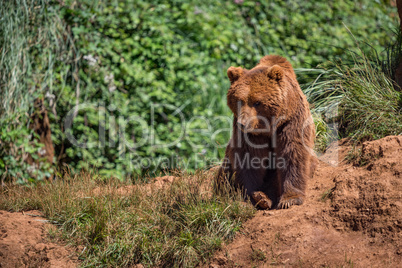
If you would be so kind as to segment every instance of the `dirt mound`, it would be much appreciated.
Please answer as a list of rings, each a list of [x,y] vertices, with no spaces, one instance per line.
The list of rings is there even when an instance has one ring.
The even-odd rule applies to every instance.
[[[50,242],[48,235],[48,230],[53,227],[43,218],[39,216],[43,215],[38,211],[31,211],[24,213],[11,213],[4,211],[0,211],[0,267],[77,267],[79,263],[77,256],[73,250],[62,245]]]
[[[337,175],[334,179],[335,186],[331,195],[332,203],[332,208],[331,215],[339,219],[349,228],[355,231],[361,231],[375,238],[377,243],[393,242],[397,248],[402,248],[402,182],[401,178],[402,170],[402,137],[392,136],[376,141],[364,143],[361,149],[361,153],[355,162],[355,166],[361,166],[361,168],[349,168]]]
[[[246,223],[242,232],[237,235],[233,242],[225,246],[213,259],[209,267],[267,267],[271,265],[311,267],[396,267],[402,263],[402,158],[402,136],[394,136],[362,144],[352,160],[350,152],[351,148],[346,140],[342,140],[328,150],[322,157],[313,179],[309,181],[305,205],[293,207],[287,210],[258,211],[255,217]],[[340,161],[346,158],[353,162]]]
[[[351,154],[351,147],[345,139],[328,149],[322,157],[314,176],[309,182],[305,204],[285,210],[258,211],[255,217],[245,223],[243,230],[236,235],[234,241],[226,245],[213,257],[210,267],[267,267],[273,265],[288,267],[399,267],[402,259],[402,136],[395,136],[365,143]],[[61,245],[49,241],[47,229],[51,227],[43,218],[30,215],[41,215],[36,211],[23,213],[11,213],[0,211],[0,267],[74,267],[78,265],[76,254],[71,250]],[[153,183],[143,185],[139,188],[145,193],[170,185],[176,179],[170,175],[154,179]],[[124,195],[138,189],[138,185],[109,189],[114,193]],[[95,189],[94,194],[110,193],[104,191],[97,193]]]

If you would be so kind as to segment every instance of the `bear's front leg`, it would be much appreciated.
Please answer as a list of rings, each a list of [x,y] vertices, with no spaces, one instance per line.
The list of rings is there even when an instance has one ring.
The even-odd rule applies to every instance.
[[[261,191],[263,187],[263,175],[258,172],[254,170],[239,170],[236,175],[236,180],[238,185],[242,185],[244,187],[245,193],[250,198],[253,205],[257,206],[262,209],[270,209],[273,203],[271,199],[263,192]]]
[[[283,166],[277,167],[277,180],[279,201],[277,207],[279,209],[286,209],[294,205],[299,205],[303,204],[305,193],[307,180],[309,176],[311,157],[308,151],[304,148],[303,144],[298,143],[296,141],[281,144],[285,145],[279,148],[277,156],[282,157],[281,161],[285,164]]]

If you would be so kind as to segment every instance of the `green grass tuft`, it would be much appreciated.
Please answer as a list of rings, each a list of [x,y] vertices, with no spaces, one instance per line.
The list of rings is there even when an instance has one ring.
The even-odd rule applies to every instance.
[[[265,262],[267,260],[267,256],[266,256],[265,252],[260,249],[253,249],[252,247],[252,252],[250,256],[250,257],[252,261]]]
[[[324,120],[323,116],[317,113],[312,114],[316,132],[315,149],[319,152],[324,152],[326,149],[328,145],[330,138],[328,125],[327,124]]]
[[[361,50],[359,54],[351,54],[352,64],[341,62],[330,64],[330,68],[321,71],[316,80],[305,92],[309,100],[313,105],[313,112],[322,116],[324,122],[331,122],[336,121],[339,125],[339,131],[340,137],[350,137],[355,141],[361,141],[378,139],[390,135],[398,135],[402,133],[402,94],[400,89],[392,79],[393,72],[389,70],[396,64],[391,59],[381,60],[379,54],[375,51],[365,55]],[[317,128],[322,125],[320,121],[316,122]],[[390,49],[394,49],[400,46],[394,44]],[[397,42],[402,41],[398,37]]]
[[[333,193],[333,189],[334,190],[332,187],[331,189],[329,189],[322,193],[321,198],[320,196],[320,201],[324,202],[332,197]]]
[[[251,204],[244,202],[240,193],[233,190],[219,196],[213,195],[211,174],[200,171],[193,175],[182,173],[177,174],[178,178],[168,187],[152,189],[149,184],[134,186],[115,180],[106,181],[92,179],[96,175],[88,172],[73,176],[68,175],[52,183],[42,183],[35,187],[17,186],[7,186],[0,189],[0,210],[16,211],[36,209],[42,211],[48,219],[60,226],[60,234],[65,241],[77,245],[83,245],[85,248],[80,257],[83,266],[120,267],[141,263],[146,266],[181,267],[193,267],[207,260],[222,245],[223,241],[231,239],[244,221],[253,216],[255,210]]]

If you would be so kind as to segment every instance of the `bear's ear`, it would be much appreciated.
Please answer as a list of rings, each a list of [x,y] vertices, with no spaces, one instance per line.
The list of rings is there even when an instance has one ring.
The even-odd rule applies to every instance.
[[[236,81],[242,76],[244,72],[243,68],[239,67],[235,67],[231,66],[232,67],[229,67],[227,71],[227,75],[232,85],[235,81]]]
[[[274,65],[270,68],[268,68],[267,72],[267,76],[272,79],[276,80],[278,82],[283,79],[284,74],[283,70],[280,66],[276,65]]]

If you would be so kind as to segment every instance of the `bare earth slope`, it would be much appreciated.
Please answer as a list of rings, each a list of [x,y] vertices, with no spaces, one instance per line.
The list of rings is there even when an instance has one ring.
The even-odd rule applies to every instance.
[[[346,142],[339,141],[339,147],[333,146],[323,155],[313,178],[309,181],[306,202],[301,206],[296,206],[286,210],[258,211],[255,217],[245,223],[244,227],[233,241],[216,254],[208,266],[215,267],[268,267],[272,266],[291,267],[401,267],[402,259],[402,136],[391,136],[380,140],[364,143],[350,163],[342,160],[350,157],[350,148]],[[50,242],[47,230],[52,226],[39,217],[34,217],[28,214],[40,215],[38,211],[22,213],[11,213],[0,210],[0,267],[74,267],[78,266],[77,254],[65,246]],[[161,187],[173,181],[173,177],[161,177],[149,186]],[[129,189],[122,187],[121,195],[127,194]]]
[[[296,206],[286,210],[258,211],[255,217],[246,223],[242,232],[237,235],[233,242],[225,246],[212,260],[211,267],[269,267],[275,265],[291,267],[401,267],[402,263],[402,136],[393,136],[374,141],[364,143],[361,149],[361,155],[353,160],[354,164],[343,161],[335,166],[329,164],[348,157],[349,147],[341,141],[338,148],[333,147],[323,156],[313,178],[309,183],[306,202],[301,206]]]
[[[38,211],[31,211],[23,213],[11,213],[4,211],[0,211],[0,267],[4,268],[13,267],[72,267],[78,267],[78,259],[73,250],[59,244],[50,242],[48,235],[48,230],[53,227],[43,218],[38,216],[42,214]]]

